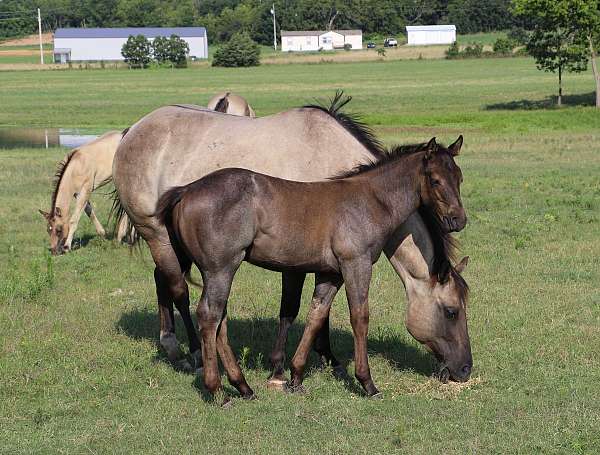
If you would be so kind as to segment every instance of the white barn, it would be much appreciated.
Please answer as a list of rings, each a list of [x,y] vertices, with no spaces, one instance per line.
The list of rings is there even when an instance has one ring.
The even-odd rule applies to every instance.
[[[406,26],[407,36],[407,45],[431,45],[450,44],[456,41],[456,25],[429,25],[421,26]]]
[[[160,36],[170,37],[173,33],[186,41],[189,46],[189,55],[198,58],[208,58],[208,47],[206,29],[202,27],[175,27],[171,28],[58,28],[54,34],[54,63],[66,63],[70,61],[122,61],[121,49],[127,40],[129,36],[143,35],[151,41]]]
[[[339,49],[343,49],[346,44],[350,45],[352,49],[362,49],[362,30],[333,30],[331,31],[281,31],[281,49],[283,52],[298,51],[317,51],[321,49],[326,50]]]

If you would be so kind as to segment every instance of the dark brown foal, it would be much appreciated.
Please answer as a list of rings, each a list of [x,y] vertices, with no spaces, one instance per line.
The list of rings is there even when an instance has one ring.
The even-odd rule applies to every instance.
[[[171,189],[159,201],[157,215],[169,230],[171,239],[201,271],[204,287],[197,311],[202,337],[205,385],[212,394],[221,388],[217,359],[218,349],[231,382],[244,397],[252,394],[229,348],[219,344],[227,342],[217,333],[224,324],[228,297],[234,275],[243,260],[269,269],[281,271],[316,272],[317,283],[305,332],[292,362],[292,388],[300,386],[308,352],[327,317],[331,303],[341,284],[345,283],[355,341],[355,374],[369,397],[378,393],[370,374],[367,351],[368,312],[368,294],[373,262],[377,261],[387,241],[407,218],[421,206],[427,206],[452,229],[461,229],[467,221],[460,198],[461,171],[455,163],[453,150],[439,148],[433,138],[427,145],[408,151],[399,151],[385,159],[332,181],[307,183],[287,181],[242,169],[226,169],[216,172],[185,186]]]

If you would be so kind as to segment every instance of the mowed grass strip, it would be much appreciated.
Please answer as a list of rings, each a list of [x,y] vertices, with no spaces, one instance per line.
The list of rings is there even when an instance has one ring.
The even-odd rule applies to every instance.
[[[508,102],[512,94],[502,89],[524,85],[512,99],[544,100],[554,79],[532,69],[530,60],[509,59],[507,64],[524,75],[523,82],[498,70],[489,80],[499,81],[488,98],[475,95],[490,90],[480,79],[497,69],[493,61],[481,61],[482,68],[462,62],[411,62],[412,78],[401,71],[376,73],[403,90],[390,90],[385,100],[382,85],[362,86],[366,74],[348,72],[343,82],[355,98],[351,108],[365,114],[388,143],[422,141],[434,135],[449,143],[463,130],[467,140],[459,161],[466,179],[461,192],[471,221],[460,237],[463,254],[472,257],[465,275],[471,287],[469,326],[475,364],[472,382],[465,386],[443,385],[429,378],[436,368],[431,356],[410,337],[403,325],[405,298],[401,283],[384,259],[377,264],[371,288],[370,359],[375,381],[385,395],[382,401],[367,400],[353,381],[346,384],[317,369],[313,358],[306,382],[308,393],[302,396],[282,394],[265,389],[269,355],[276,329],[280,289],[278,275],[245,264],[236,277],[229,306],[231,343],[260,399],[249,403],[239,400],[226,412],[207,400],[200,379],[172,368],[158,347],[158,325],[151,262],[147,249],[132,255],[125,247],[97,238],[90,222],[83,218],[77,237],[82,246],[68,255],[49,259],[44,221],[36,209],[48,209],[52,173],[64,150],[0,150],[0,331],[0,453],[102,453],[161,452],[280,453],[287,451],[307,453],[595,453],[600,451],[598,390],[600,329],[599,257],[600,253],[600,161],[595,145],[600,137],[596,111],[586,108],[498,111],[484,109],[488,103]],[[66,74],[79,94],[91,87],[91,78],[109,75],[113,80],[92,82],[103,94],[107,112],[98,109],[97,125],[123,126],[134,122],[140,110],[169,102],[202,102],[212,93],[230,86],[250,99],[263,114],[310,101],[311,97],[329,95],[336,85],[327,74],[353,64],[273,67],[284,79],[278,84],[265,68],[255,69],[273,82],[273,92],[254,72],[209,70],[202,84],[188,85],[195,71],[39,73],[40,108],[54,125],[79,120],[92,126],[99,95],[94,90],[69,107],[51,88]],[[40,113],[18,106],[19,92],[27,104],[34,91],[29,73],[15,73],[9,90],[2,84],[1,118],[16,117],[24,125],[36,123]],[[333,349],[352,375],[352,336],[343,291],[333,305]],[[311,290],[308,282],[298,323],[293,329],[288,351],[291,355],[300,336]],[[102,221],[106,220],[110,201],[100,193],[93,198]],[[582,93],[592,90],[586,75],[567,79]],[[119,82],[143,96],[139,105],[123,102],[134,98]],[[430,115],[442,120],[439,126],[424,120]],[[439,95],[457,104],[438,103]],[[186,339],[180,320],[177,336]],[[398,69],[393,62],[384,64],[388,71]],[[171,80],[161,94],[161,80]],[[324,78],[323,86],[306,84]],[[56,93],[68,94],[66,84]],[[552,123],[565,125],[553,131]]]

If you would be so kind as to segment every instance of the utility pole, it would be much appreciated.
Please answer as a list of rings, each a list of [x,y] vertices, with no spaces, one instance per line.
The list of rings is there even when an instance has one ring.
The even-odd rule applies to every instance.
[[[42,40],[42,36],[41,17],[40,8],[37,9],[38,17],[38,26],[39,36],[40,56],[41,63],[43,66],[44,62],[43,47]]]
[[[275,52],[277,50],[277,46],[276,27],[276,23],[275,8],[275,4],[273,3],[271,11],[271,13],[273,17],[273,29],[274,47]]]

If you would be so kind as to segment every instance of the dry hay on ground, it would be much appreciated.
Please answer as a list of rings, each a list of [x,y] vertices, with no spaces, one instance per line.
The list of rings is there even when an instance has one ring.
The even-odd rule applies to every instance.
[[[39,39],[38,34],[33,34],[28,36],[16,39],[13,39],[0,42],[0,47],[5,46],[24,46],[35,45],[39,44]],[[53,41],[53,36],[52,32],[42,33],[42,44],[51,44]]]

